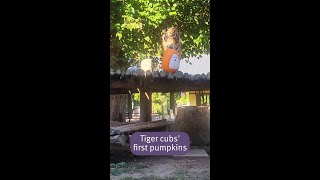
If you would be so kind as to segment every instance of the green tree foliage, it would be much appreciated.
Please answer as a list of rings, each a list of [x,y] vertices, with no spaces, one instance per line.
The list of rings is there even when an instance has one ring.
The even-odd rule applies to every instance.
[[[179,93],[175,93],[175,98],[177,106],[178,104],[185,105],[189,102],[189,92],[184,92],[186,93],[177,92]]]
[[[111,68],[124,69],[134,64],[147,57],[157,56],[161,56],[162,51],[161,44],[161,34],[162,30],[173,26],[177,26],[181,32],[182,50],[182,58],[192,56],[199,56],[205,53],[209,54],[210,46],[210,1],[187,0],[183,1],[173,0],[111,0],[110,7],[111,12],[110,37],[111,46],[110,44],[111,55],[110,60]],[[128,59],[132,59],[132,61],[128,63]]]
[[[140,104],[140,93],[134,93],[133,96],[133,102],[134,106],[139,106]]]
[[[152,112],[155,113],[162,114],[163,110],[163,106],[165,100],[166,102],[166,96],[162,95],[162,93],[152,93]]]
[[[164,93],[166,94],[160,93],[152,93],[152,113],[155,113],[162,114],[162,113],[167,111],[167,107],[170,103],[170,93]],[[175,93],[175,98],[176,104],[186,105],[189,101],[189,94],[187,91],[184,95],[180,95],[182,94],[178,92],[179,93]],[[133,97],[133,102],[134,106],[139,106],[140,104],[140,95],[139,93],[135,93]]]

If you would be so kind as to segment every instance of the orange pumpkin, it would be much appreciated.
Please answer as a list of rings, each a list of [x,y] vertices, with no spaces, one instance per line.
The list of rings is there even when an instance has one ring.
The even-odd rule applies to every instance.
[[[162,59],[162,69],[167,72],[171,72],[173,73],[177,71],[178,71],[180,64],[180,56],[178,52],[174,49],[169,49],[169,48],[164,51]]]

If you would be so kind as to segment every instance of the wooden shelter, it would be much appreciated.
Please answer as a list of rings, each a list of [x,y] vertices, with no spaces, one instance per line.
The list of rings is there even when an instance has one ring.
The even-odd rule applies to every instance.
[[[165,93],[170,92],[170,102],[171,108],[175,106],[173,92],[190,91],[203,91],[210,90],[210,73],[204,74],[200,74],[192,75],[178,71],[175,73],[167,73],[164,71],[152,71],[148,70],[147,72],[141,69],[131,72],[128,71],[124,72],[119,70],[110,70],[110,94],[125,94],[140,93],[140,122],[146,122],[151,121],[152,107],[152,92],[161,92]],[[129,109],[133,107],[128,104]],[[127,99],[130,104],[131,100]]]

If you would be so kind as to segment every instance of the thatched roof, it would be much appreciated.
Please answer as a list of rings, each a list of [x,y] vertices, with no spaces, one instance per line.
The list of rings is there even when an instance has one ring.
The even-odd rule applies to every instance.
[[[128,71],[124,72],[119,70],[110,70],[110,88],[111,94],[120,94],[137,93],[140,91],[137,89],[144,90],[148,90],[154,92],[171,92],[194,91],[199,91],[210,90],[210,71],[206,74],[197,74],[193,75],[179,71],[175,73],[167,73],[164,71],[154,71],[152,72],[148,70],[146,73],[141,69],[132,72]]]

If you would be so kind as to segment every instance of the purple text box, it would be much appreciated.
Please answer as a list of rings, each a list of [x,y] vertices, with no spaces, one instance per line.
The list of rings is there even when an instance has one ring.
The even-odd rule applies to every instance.
[[[190,139],[188,135],[184,132],[137,132],[133,134],[132,135],[130,139],[130,148],[132,153],[136,155],[145,156],[160,156],[181,155],[185,155],[190,148]]]

